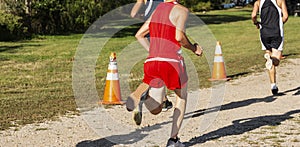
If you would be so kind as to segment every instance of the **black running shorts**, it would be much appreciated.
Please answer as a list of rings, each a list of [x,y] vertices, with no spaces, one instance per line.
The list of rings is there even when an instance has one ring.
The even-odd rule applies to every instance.
[[[276,49],[281,51],[282,49],[283,41],[283,37],[261,37],[261,42],[263,46],[264,47],[261,49],[266,50]]]

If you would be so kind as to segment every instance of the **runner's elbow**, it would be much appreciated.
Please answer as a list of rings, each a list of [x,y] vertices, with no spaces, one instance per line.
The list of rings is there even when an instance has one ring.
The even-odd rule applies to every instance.
[[[135,36],[136,39],[140,39],[143,38],[141,34],[140,33],[136,33]]]
[[[178,42],[182,42],[184,38],[184,34],[183,33],[180,33],[176,34],[175,38]]]
[[[283,16],[282,21],[283,19],[283,23],[286,23],[288,20],[288,16]]]
[[[181,41],[182,43],[183,38],[181,37],[177,37],[177,35],[175,39],[180,43]]]

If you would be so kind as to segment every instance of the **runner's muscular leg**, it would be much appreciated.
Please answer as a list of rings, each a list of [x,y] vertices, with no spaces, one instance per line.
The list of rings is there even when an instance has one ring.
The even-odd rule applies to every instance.
[[[271,66],[273,67],[269,70],[268,71],[270,83],[275,83],[276,82],[275,78],[275,74],[276,70],[275,72],[275,66]],[[265,54],[270,54],[268,55],[272,56],[272,51],[271,50],[267,50],[266,49]]]
[[[272,51],[268,50],[266,50],[266,53],[270,54],[274,66],[272,66],[272,68],[268,71],[270,80],[270,83],[276,83],[276,66],[278,66],[279,65],[282,54],[282,52],[276,49],[272,49]]]
[[[181,126],[183,119],[186,108],[187,92],[187,87],[180,89],[178,89],[174,90],[177,96],[176,95],[176,99],[175,108],[173,114],[173,121],[171,134],[171,138],[175,138],[177,136]]]

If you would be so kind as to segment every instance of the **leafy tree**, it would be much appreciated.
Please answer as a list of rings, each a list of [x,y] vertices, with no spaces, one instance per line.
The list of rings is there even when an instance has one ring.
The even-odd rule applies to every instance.
[[[4,0],[8,7],[6,13],[9,13],[15,16],[21,17],[20,22],[23,26],[27,28],[28,32],[36,34],[57,34],[77,32],[82,32],[86,30],[92,23],[102,15],[103,15],[111,10],[123,5],[130,3],[135,2],[135,0],[120,0],[113,2],[110,0],[53,0],[17,0],[19,1],[11,0]]]
[[[101,16],[110,11],[120,6],[127,4],[136,2],[136,0],[118,0],[114,1],[110,0],[47,0],[3,0],[7,6],[7,9],[2,13],[10,14],[10,17],[16,17],[12,23],[6,26],[15,26],[22,32],[28,35],[33,34],[56,34],[75,33],[79,33],[83,32],[96,20]],[[221,4],[221,0],[181,0],[182,4],[188,7],[193,11],[209,10],[217,4]],[[11,32],[11,30],[6,30],[6,32]]]

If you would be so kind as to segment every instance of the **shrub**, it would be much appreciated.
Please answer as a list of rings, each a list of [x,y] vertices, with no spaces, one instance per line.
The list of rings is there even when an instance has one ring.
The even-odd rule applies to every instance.
[[[26,32],[26,27],[25,29],[22,25],[22,23],[20,23],[21,17],[10,14],[0,10],[0,41],[10,41],[19,39],[23,38]]]
[[[194,12],[204,11],[208,11],[211,10],[211,2],[209,1],[207,2],[199,2],[195,5],[191,7],[191,10]]]

